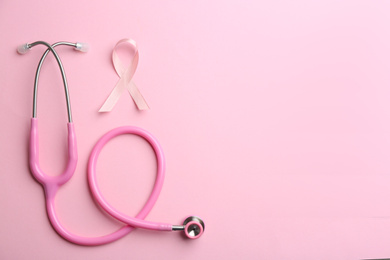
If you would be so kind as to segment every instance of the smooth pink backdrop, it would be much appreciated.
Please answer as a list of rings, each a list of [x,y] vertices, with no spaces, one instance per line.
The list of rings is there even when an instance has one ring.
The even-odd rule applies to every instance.
[[[390,60],[390,1],[335,0],[331,1],[171,1],[74,1],[20,1],[2,0],[0,4],[0,112],[2,124],[0,139],[0,259],[354,259],[390,257]],[[32,178],[28,168],[27,144],[32,106],[32,91],[35,68],[44,48],[38,47],[25,56],[16,55],[15,49],[20,44],[37,40],[56,41],[82,41],[90,43],[92,49],[85,55],[66,48],[58,48],[68,76],[79,150],[78,168],[72,180],[61,189],[56,200],[57,210],[64,225],[77,234],[88,236],[104,235],[122,225],[112,220],[97,207],[90,195],[86,179],[86,167],[90,151],[100,136],[112,128],[124,125],[137,125],[153,133],[161,141],[167,160],[167,173],[162,194],[147,220],[178,223],[188,214],[198,214],[207,221],[204,236],[196,241],[185,240],[179,234],[138,230],[114,243],[97,247],[82,247],[67,242],[55,233],[46,217],[42,187]],[[109,143],[101,155],[98,165],[99,182],[107,199],[124,212],[135,215],[146,199],[152,187],[156,165],[152,151],[140,138],[122,136]],[[54,59],[50,56],[44,66],[39,88],[38,115],[40,119],[41,166],[50,175],[59,174],[65,166],[66,136],[66,114],[63,87]],[[138,112],[127,94],[123,95],[111,114],[98,114],[98,110],[118,80],[111,63],[111,51],[116,42],[125,37],[134,38],[139,45],[140,61],[134,80],[151,107],[150,111]]]

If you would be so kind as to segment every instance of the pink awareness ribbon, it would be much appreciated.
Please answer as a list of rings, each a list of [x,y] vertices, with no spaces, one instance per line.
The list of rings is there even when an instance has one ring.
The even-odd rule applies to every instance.
[[[132,80],[136,70],[138,64],[139,58],[139,54],[137,45],[135,41],[131,39],[123,39],[118,41],[113,50],[112,55],[112,61],[117,74],[120,78],[116,85],[108,97],[103,105],[98,112],[107,112],[111,111],[123,93],[125,89],[127,89],[139,110],[143,110],[150,109],[144,98],[137,87]],[[122,63],[119,58],[116,52],[117,45],[119,45],[123,43],[128,43],[134,49],[135,53],[130,65],[126,68]]]

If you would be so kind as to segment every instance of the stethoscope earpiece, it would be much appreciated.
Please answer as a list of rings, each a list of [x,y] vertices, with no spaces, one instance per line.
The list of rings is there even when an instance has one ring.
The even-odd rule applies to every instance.
[[[75,42],[77,43],[68,43],[65,45],[69,45],[74,47],[74,51],[75,50],[82,52],[88,52],[90,48],[89,44],[87,43]],[[35,44],[31,44],[25,43],[26,44],[19,45],[17,48],[17,52],[20,54],[24,54],[28,52],[34,45]],[[57,45],[65,44],[60,42],[59,44],[56,44],[52,47],[54,47]]]
[[[88,52],[90,48],[89,44],[87,43],[76,42],[75,50],[83,52]]]
[[[17,51],[19,54],[23,54],[27,53],[30,49],[29,45],[27,42],[26,44],[20,45],[17,47]]]

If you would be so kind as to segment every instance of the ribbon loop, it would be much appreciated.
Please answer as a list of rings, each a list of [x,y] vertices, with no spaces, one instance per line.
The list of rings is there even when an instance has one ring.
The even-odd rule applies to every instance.
[[[139,54],[137,45],[135,41],[131,39],[123,39],[118,41],[113,50],[112,55],[112,61],[116,72],[120,78],[112,91],[99,111],[100,112],[107,112],[111,111],[123,93],[126,88],[136,105],[139,110],[143,110],[150,109],[144,98],[135,84],[132,80],[138,65],[139,58]],[[117,46],[123,43],[128,43],[134,50],[134,56],[129,66],[126,68],[120,60],[116,51]]]

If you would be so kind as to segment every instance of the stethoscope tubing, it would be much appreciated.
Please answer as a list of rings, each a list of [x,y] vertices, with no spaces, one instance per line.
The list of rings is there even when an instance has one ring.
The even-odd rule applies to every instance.
[[[94,197],[100,206],[113,217],[120,221],[135,227],[153,230],[172,231],[172,225],[163,223],[153,222],[143,220],[153,207],[159,195],[163,185],[165,170],[165,160],[161,146],[155,137],[145,130],[134,126],[124,126],[113,129],[101,137],[101,139],[96,144],[93,149],[90,156],[88,166],[88,180],[90,189]],[[96,166],[99,155],[105,144],[115,137],[123,134],[131,134],[140,136],[150,144],[155,154],[157,162],[157,173],[155,183],[152,191],[142,211],[135,218],[120,212],[108,203],[103,196],[99,188],[96,177]]]
[[[60,176],[49,176],[44,173],[39,166],[38,127],[38,118],[32,118],[31,123],[30,146],[30,168],[33,175],[37,180],[44,187],[47,213],[50,221],[54,229],[64,238],[73,243],[83,245],[99,245],[112,242],[130,233],[135,227],[154,230],[168,231],[172,231],[172,225],[163,223],[146,221],[144,220],[155,204],[162,188],[165,174],[165,160],[162,149],[156,138],[147,131],[137,127],[127,126],[116,128],[105,134],[96,144],[91,153],[88,164],[88,183],[93,196],[101,207],[110,215],[127,225],[112,233],[104,236],[96,237],[85,237],[74,234],[70,232],[62,225],[57,216],[55,208],[55,199],[58,189],[71,178],[76,168],[77,162],[77,150],[74,123],[68,123],[68,162],[66,170]],[[101,193],[97,182],[96,173],[96,166],[99,155],[105,144],[113,138],[122,134],[135,134],[145,139],[151,146],[156,156],[157,162],[157,174],[155,183],[152,192],[144,206],[135,217],[128,216],[112,207],[105,199]]]

